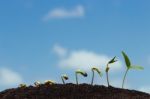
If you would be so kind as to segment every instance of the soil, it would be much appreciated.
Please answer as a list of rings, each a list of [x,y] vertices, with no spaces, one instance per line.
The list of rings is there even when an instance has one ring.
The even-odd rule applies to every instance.
[[[64,85],[60,84],[48,85],[44,84],[37,87],[31,86],[24,88],[16,88],[10,89],[0,92],[0,99],[150,99],[150,94],[133,90],[123,89],[111,87],[100,86],[98,85],[93,86],[86,84],[74,85],[76,84],[66,84]]]

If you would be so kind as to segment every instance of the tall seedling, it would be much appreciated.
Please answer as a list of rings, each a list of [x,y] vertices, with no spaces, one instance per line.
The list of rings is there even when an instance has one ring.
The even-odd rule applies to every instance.
[[[106,72],[107,81],[108,87],[110,86],[109,81],[109,77],[108,73],[110,69],[109,65],[116,62],[117,61],[115,56],[114,58],[110,60],[107,64],[105,72]]]
[[[85,71],[77,70],[75,73],[76,79],[76,83],[78,86],[78,74],[83,75],[81,76],[87,77],[88,76],[86,72]]]
[[[94,71],[95,71],[100,75],[98,76],[102,77],[102,73],[101,72],[98,68],[94,67],[90,70],[92,70],[92,76],[91,85],[93,85],[94,77],[95,76]]]
[[[140,66],[136,66],[132,65],[130,60],[126,53],[122,51],[122,55],[123,55],[126,66],[127,69],[126,70],[124,75],[122,85],[122,89],[124,86],[125,80],[128,72],[130,69],[139,70],[143,70],[144,68]]]
[[[61,76],[61,77],[63,84],[65,84],[65,80],[68,80],[70,78],[65,74]]]

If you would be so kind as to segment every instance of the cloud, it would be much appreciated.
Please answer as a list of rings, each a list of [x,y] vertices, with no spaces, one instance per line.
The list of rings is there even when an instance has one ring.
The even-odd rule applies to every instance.
[[[103,70],[105,69],[107,62],[113,57],[111,57],[107,55],[99,54],[91,51],[83,50],[79,50],[75,51],[71,51],[67,52],[69,54],[65,55],[67,56],[62,58],[58,61],[58,65],[62,67],[77,69],[90,70],[91,66],[94,66],[102,69]],[[112,69],[111,67],[111,70],[117,70],[121,69],[122,64],[121,61],[119,61],[111,65]]]
[[[9,86],[18,84],[22,82],[23,80],[21,76],[19,76],[21,75],[16,72],[6,68],[0,68],[0,86]]]
[[[146,92],[146,93],[150,93],[150,86],[144,86],[140,88],[139,87],[139,91]]]
[[[74,8],[70,10],[69,10],[62,8],[56,8],[48,12],[49,13],[45,15],[43,19],[45,21],[46,21],[53,18],[70,18],[83,17],[85,13],[84,8],[83,6],[79,5]]]
[[[67,49],[64,48],[57,44],[55,44],[53,48],[53,50],[55,53],[56,54],[60,57],[62,57],[66,56],[67,52]]]

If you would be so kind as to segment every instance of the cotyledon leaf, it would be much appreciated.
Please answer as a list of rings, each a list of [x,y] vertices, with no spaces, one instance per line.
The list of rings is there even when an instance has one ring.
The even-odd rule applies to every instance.
[[[77,70],[76,73],[79,74],[84,75],[82,76],[87,77],[88,76],[86,72],[79,70]]]
[[[117,61],[116,59],[115,61],[116,57],[116,56],[107,63],[110,64],[111,64]]]
[[[141,70],[145,69],[141,66],[130,66],[130,69]]]
[[[127,68],[130,68],[131,64],[130,60],[126,54],[126,53],[122,51],[122,54],[124,58]]]
[[[93,66],[92,70],[97,72],[101,77],[102,75],[101,71],[97,68],[95,67],[94,67]]]

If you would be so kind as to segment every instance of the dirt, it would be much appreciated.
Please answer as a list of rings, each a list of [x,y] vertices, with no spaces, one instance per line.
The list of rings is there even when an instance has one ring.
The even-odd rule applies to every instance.
[[[0,99],[150,99],[150,94],[133,90],[123,89],[112,87],[99,86],[99,85],[92,86],[87,84],[83,84],[77,85],[73,84],[69,84],[61,85],[63,84],[45,85],[44,84],[37,87],[31,86],[24,88],[18,88],[10,89],[0,92]]]

